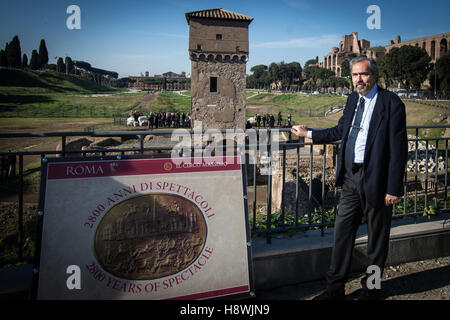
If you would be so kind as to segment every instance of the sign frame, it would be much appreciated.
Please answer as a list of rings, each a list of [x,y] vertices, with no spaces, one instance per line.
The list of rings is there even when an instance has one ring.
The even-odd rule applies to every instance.
[[[37,235],[35,241],[35,253],[33,263],[32,288],[32,300],[39,300],[39,288],[42,283],[40,276],[42,263],[41,258],[43,252],[46,248],[42,248],[43,242],[43,232],[45,221],[46,193],[48,182],[49,166],[58,164],[71,163],[83,164],[87,162],[118,161],[151,160],[173,160],[165,154],[152,156],[146,155],[97,156],[91,157],[73,157],[42,158],[41,167],[41,175],[37,223]],[[254,296],[254,272],[253,268],[251,238],[248,207],[247,182],[247,174],[245,156],[244,152],[237,152],[233,158],[239,161],[243,191],[242,198],[243,203],[245,227],[245,233],[244,237],[246,242],[246,253],[248,281],[248,289],[240,292],[228,292],[225,290],[213,290],[204,294],[195,293],[171,298],[168,300],[180,300],[211,299],[215,300],[228,299],[244,299]],[[203,161],[203,158],[195,158],[178,158],[184,161]],[[79,266],[85,271],[85,266]],[[151,298],[145,298],[148,300],[154,300]],[[225,159],[224,156],[219,158]]]

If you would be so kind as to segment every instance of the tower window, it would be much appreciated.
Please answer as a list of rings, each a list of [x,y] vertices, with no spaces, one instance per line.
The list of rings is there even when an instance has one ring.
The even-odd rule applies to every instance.
[[[210,92],[217,92],[217,77],[210,77]]]
[[[202,50],[202,48],[201,44],[197,44],[197,50]]]
[[[216,40],[222,40],[222,34],[216,34]]]

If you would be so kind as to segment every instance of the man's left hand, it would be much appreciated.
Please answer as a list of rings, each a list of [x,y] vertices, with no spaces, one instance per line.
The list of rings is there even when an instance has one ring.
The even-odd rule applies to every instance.
[[[397,202],[398,198],[397,196],[389,195],[391,194],[386,194],[385,199],[385,205],[388,206],[393,205]]]

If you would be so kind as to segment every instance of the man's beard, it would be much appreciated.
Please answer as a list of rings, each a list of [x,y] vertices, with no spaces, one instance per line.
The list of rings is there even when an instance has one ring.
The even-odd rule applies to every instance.
[[[367,87],[368,89],[368,84],[367,84],[363,82],[358,82],[355,87],[356,92],[360,94],[364,94],[368,93]],[[362,85],[360,88],[359,85]]]

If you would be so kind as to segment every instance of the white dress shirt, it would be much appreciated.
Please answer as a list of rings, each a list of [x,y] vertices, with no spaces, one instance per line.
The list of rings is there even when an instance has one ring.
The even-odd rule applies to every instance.
[[[362,96],[365,99],[364,112],[363,112],[361,129],[358,134],[355,145],[355,151],[354,153],[355,157],[353,161],[355,163],[364,163],[364,155],[366,142],[369,128],[370,122],[372,115],[376,102],[378,94],[378,88],[376,83],[369,93],[365,96],[359,95],[357,106],[359,108],[359,101]],[[307,136],[308,138],[312,139],[312,131],[308,129]],[[355,112],[353,117],[352,124],[353,126],[354,118],[357,112]]]

